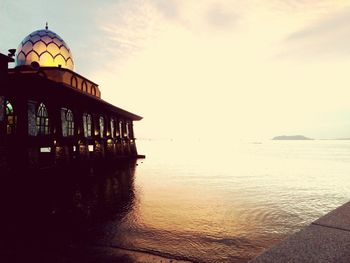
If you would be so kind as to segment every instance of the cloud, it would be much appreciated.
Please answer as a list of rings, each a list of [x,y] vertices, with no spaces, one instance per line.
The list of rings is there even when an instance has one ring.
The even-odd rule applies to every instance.
[[[350,28],[346,23],[350,17],[350,11],[339,5],[340,1],[322,0],[264,0],[241,1],[237,0],[135,0],[71,1],[69,10],[65,10],[69,0],[63,0],[49,6],[42,0],[37,0],[34,5],[23,0],[14,1],[2,0],[0,4],[0,19],[6,27],[1,33],[4,41],[0,45],[4,49],[18,43],[31,30],[43,26],[48,18],[50,27],[67,41],[75,58],[77,72],[92,79],[101,85],[103,98],[121,107],[145,116],[139,130],[145,129],[162,134],[181,133],[185,136],[211,136],[218,133],[219,125],[227,136],[254,134],[266,134],[270,136],[280,133],[281,129],[291,131],[311,126],[323,129],[324,121],[313,118],[318,114],[323,117],[323,113],[329,111],[335,112],[342,107],[348,111],[348,70],[350,63],[343,62],[343,58],[348,59],[349,36]],[[268,59],[279,51],[283,52],[283,59]],[[334,61],[319,62],[327,55],[335,57]],[[318,59],[317,63],[305,63],[305,58]]]
[[[101,8],[96,11],[94,20],[102,37],[93,36],[90,41],[95,43],[95,54],[94,54],[98,61],[103,61],[103,64],[99,66],[101,70],[116,68],[117,63],[121,68],[124,62],[147,47],[150,39],[155,38],[162,24],[160,23],[161,19],[157,10],[150,1],[132,0],[128,1],[120,1],[108,5],[108,8]]]
[[[89,41],[94,43],[94,53],[95,61],[105,61],[102,65],[98,62],[100,68],[105,68],[107,69],[116,68],[116,65],[110,65],[118,61],[119,67],[122,67],[124,62],[149,48],[149,45],[154,45],[159,37],[164,37],[168,32],[187,31],[191,34],[195,35],[200,34],[206,36],[211,35],[215,31],[220,33],[233,25],[237,19],[237,15],[232,12],[232,5],[228,5],[228,1],[222,1],[219,3],[215,3],[211,0],[204,1],[199,4],[195,1],[174,1],[148,0],[144,1],[138,0],[130,0],[128,1],[119,1],[113,4],[109,4],[107,8],[101,8],[97,10],[94,20],[99,29],[99,33],[102,37],[93,36]],[[102,57],[108,53],[108,61]],[[173,41],[183,41],[181,38]]]
[[[335,59],[342,58],[347,59],[350,55],[350,7],[340,12],[335,13],[331,16],[295,32],[294,32],[287,37],[282,44],[287,46],[280,55],[283,57],[288,57],[292,56],[297,57],[304,57],[310,59],[321,59],[330,58],[328,59],[337,58]]]
[[[320,14],[328,14],[334,10],[350,5],[344,1],[320,0],[283,0],[285,1],[277,0],[266,0],[268,1],[255,0],[253,2],[255,6],[262,6],[274,12],[280,13],[292,17],[300,13],[300,18],[302,19],[306,17],[311,18]]]
[[[235,24],[239,17],[236,13],[233,12],[225,6],[221,4],[214,4],[216,5],[211,6],[206,15],[207,20],[209,24],[210,25],[218,29],[225,29],[230,28]]]
[[[166,18],[171,19],[175,19],[179,17],[179,5],[177,1],[171,0],[163,1],[165,0],[151,0],[151,1],[160,13]]]
[[[167,24],[184,28],[185,30],[189,30],[193,34],[199,34],[210,35],[214,32],[221,33],[226,30],[231,28],[237,21],[239,17],[237,14],[237,10],[245,9],[237,2],[225,0],[207,0],[197,1],[193,0],[179,1],[171,0],[167,1],[157,0],[149,0],[149,2],[158,12],[165,19],[160,22]]]
[[[339,13],[335,14],[329,18],[322,20],[317,23],[310,26],[302,30],[293,33],[286,39],[290,41],[297,40],[323,38],[327,37],[331,35],[335,35],[346,32],[350,32],[350,26],[349,22],[350,16],[350,8],[349,8]]]

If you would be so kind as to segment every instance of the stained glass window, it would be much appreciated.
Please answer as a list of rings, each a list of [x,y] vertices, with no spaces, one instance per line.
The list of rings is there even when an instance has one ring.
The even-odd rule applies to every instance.
[[[14,134],[16,129],[17,119],[17,118],[14,113],[14,109],[12,104],[8,101],[6,101],[5,106],[6,124],[6,132],[9,136],[9,134]]]
[[[74,119],[72,111],[70,109],[62,108],[61,112],[62,128],[62,133],[64,137],[69,136],[73,136],[74,134]]]
[[[119,121],[119,135],[121,139],[123,136],[123,125],[122,121]]]
[[[90,114],[85,113],[83,116],[84,135],[86,137],[91,137],[92,123],[92,118]]]
[[[129,128],[129,124],[130,123],[126,122],[126,126],[125,137],[129,138],[130,133]]]
[[[48,113],[46,107],[43,103],[40,103],[39,107],[38,107],[36,119],[37,134],[40,135],[48,135],[49,133],[49,122]]]
[[[103,138],[104,136],[104,119],[101,115],[99,119],[100,129],[100,137]]]
[[[68,109],[66,113],[67,127],[67,132],[68,136],[73,136],[74,134],[74,120],[72,111]]]
[[[111,129],[110,127],[111,135],[111,137],[114,138],[114,129],[115,131],[114,124],[115,126],[114,121],[114,120],[112,117],[110,121],[110,125]]]

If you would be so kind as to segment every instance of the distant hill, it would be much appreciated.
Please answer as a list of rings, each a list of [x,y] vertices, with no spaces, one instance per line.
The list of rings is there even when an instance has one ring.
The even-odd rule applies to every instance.
[[[273,140],[314,140],[311,138],[309,138],[302,135],[294,135],[288,136],[285,135],[281,136],[277,136],[272,139]]]

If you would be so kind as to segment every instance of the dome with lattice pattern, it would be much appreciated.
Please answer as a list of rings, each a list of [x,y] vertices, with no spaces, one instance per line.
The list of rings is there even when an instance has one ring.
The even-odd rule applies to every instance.
[[[53,32],[47,29],[35,31],[27,36],[20,44],[17,50],[16,55],[16,66],[30,65],[34,62],[38,63],[40,67],[60,67],[69,69],[74,71],[74,63],[72,55],[68,46],[60,36]]]

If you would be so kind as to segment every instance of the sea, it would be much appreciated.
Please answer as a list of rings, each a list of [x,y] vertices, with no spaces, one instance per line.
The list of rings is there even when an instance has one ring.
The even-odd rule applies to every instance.
[[[111,164],[109,168],[91,167],[84,170],[75,170],[70,173],[59,171],[39,174],[35,176],[26,174],[8,180],[3,177],[0,192],[2,215],[0,221],[0,256],[5,253],[10,259],[19,255],[44,254],[43,262],[54,262],[51,257],[62,250],[63,257],[71,257],[72,248],[88,246],[114,248],[160,256],[170,259],[197,262],[246,262],[350,199],[350,141],[340,140],[280,141],[270,140],[229,142],[219,139],[186,141],[168,140],[137,140],[138,152],[147,157],[133,162]]]
[[[245,262],[255,257],[264,250],[272,246],[350,199],[350,141],[333,140],[285,141],[268,140],[262,141],[244,141],[228,142],[220,140],[212,142],[198,140],[185,142],[173,141],[149,141],[138,141],[140,152],[147,155],[146,160],[139,160],[135,173],[134,189],[135,197],[133,208],[118,225],[118,229],[113,238],[113,242],[119,246],[140,250],[160,253],[176,258],[181,258],[199,262]]]

